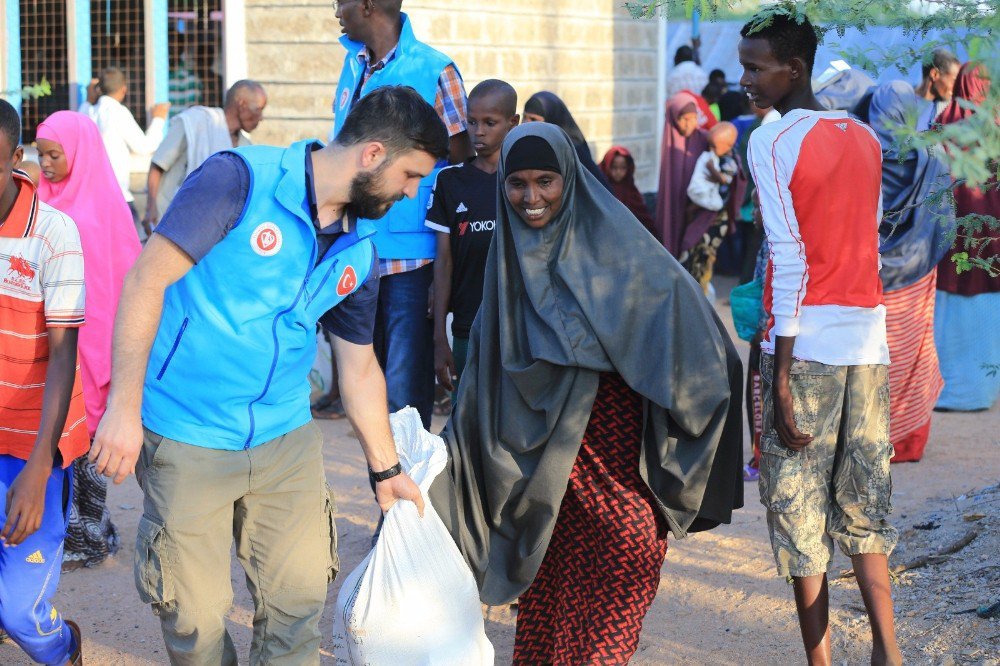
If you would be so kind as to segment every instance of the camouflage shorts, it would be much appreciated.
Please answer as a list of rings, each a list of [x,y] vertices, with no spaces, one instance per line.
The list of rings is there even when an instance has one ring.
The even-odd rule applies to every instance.
[[[763,419],[759,484],[761,500],[767,510],[769,533],[780,576],[804,577],[827,572],[835,540],[847,556],[872,553],[889,554],[897,542],[897,532],[885,519],[891,511],[891,481],[889,465],[893,452],[889,437],[889,405],[888,366],[882,365],[833,366],[811,361],[794,361],[789,374],[797,428],[815,439],[798,453],[787,448],[780,441],[773,423],[772,384],[774,357],[762,353]]]

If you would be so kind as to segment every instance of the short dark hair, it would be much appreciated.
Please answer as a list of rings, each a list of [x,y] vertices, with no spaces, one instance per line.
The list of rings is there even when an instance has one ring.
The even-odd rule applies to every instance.
[[[99,76],[98,84],[103,94],[112,95],[117,93],[127,85],[125,73],[120,68],[114,67],[110,67],[103,70]]]
[[[924,60],[922,64],[922,76],[925,80],[933,68],[943,73],[955,65],[962,65],[958,57],[946,48],[940,47],[933,50]]]
[[[259,92],[266,94],[264,88],[259,82],[246,79],[235,82],[227,91],[224,100],[224,107],[229,108],[234,105],[246,94]]]
[[[21,121],[17,111],[11,104],[0,97],[0,133],[8,140],[12,154],[20,144],[21,140]]]
[[[674,64],[677,65],[686,61],[694,61],[693,49],[689,46],[685,45],[678,48],[675,53]]]
[[[411,150],[417,150],[428,153],[438,159],[447,158],[449,151],[449,137],[446,128],[432,105],[426,102],[411,86],[383,86],[365,95],[354,105],[336,138],[338,144],[345,147],[375,141],[382,143],[393,158],[399,154]]]
[[[514,88],[507,82],[497,79],[487,79],[476,85],[468,95],[469,102],[480,97],[487,97],[491,96],[495,97],[498,103],[498,110],[509,117],[517,114],[517,94]]]
[[[718,102],[723,93],[723,88],[719,83],[709,82],[701,92],[701,96],[710,104]]]
[[[723,70],[719,69],[713,69],[709,74],[709,81],[712,81],[714,79],[721,79],[724,83],[726,80],[726,74]]]
[[[810,76],[813,68],[819,40],[816,30],[806,15],[789,9],[762,12],[755,16],[743,26],[740,32],[741,37],[751,39],[763,39],[768,42],[776,59],[782,62],[787,62],[796,57],[801,57],[807,66]]]

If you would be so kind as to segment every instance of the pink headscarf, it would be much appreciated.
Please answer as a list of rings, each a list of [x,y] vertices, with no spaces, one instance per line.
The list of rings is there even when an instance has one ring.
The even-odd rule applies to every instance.
[[[38,187],[39,199],[74,219],[80,234],[84,258],[86,296],[85,305],[86,324],[80,330],[78,346],[88,426],[92,437],[105,411],[111,375],[111,349],[113,325],[124,277],[140,252],[141,247],[132,217],[114,173],[97,126],[88,116],[72,111],[59,111],[48,117],[37,129],[37,137],[59,143],[65,154],[69,170],[67,176],[56,184],[42,177]]]
[[[685,212],[687,201],[687,189],[699,156],[708,149],[707,131],[698,128],[690,137],[684,137],[677,128],[676,121],[687,112],[696,112],[698,105],[695,96],[687,92],[680,92],[669,99],[666,105],[665,123],[662,142],[660,172],[655,221],[656,235],[663,244],[675,257],[679,255],[685,224]]]

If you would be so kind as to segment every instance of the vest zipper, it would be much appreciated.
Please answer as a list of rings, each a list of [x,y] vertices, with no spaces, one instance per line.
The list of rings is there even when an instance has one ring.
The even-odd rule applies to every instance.
[[[183,335],[188,324],[189,320],[186,316],[182,322],[180,329],[176,336],[172,346],[161,367],[156,377],[156,380],[161,380],[177,349],[181,341]]]
[[[295,308],[305,290],[307,279],[303,281],[297,294],[291,305],[277,314],[272,321],[272,337],[274,344],[274,352],[271,364],[265,385],[260,395],[248,404],[248,410],[250,425],[249,433],[244,445],[244,449],[249,449],[254,435],[255,425],[253,411],[253,407],[255,403],[260,401],[268,392],[278,360],[280,350],[277,333],[277,326],[280,319]]]
[[[311,290],[311,294],[308,299],[310,303],[314,300],[315,296],[320,292],[333,271],[339,263],[339,259],[334,259],[330,267],[325,274],[316,288]]]

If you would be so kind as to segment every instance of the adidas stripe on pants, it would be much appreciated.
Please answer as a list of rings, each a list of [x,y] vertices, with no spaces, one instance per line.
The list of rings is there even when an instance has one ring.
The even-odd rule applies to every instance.
[[[13,547],[0,547],[0,627],[35,661],[43,664],[62,665],[68,660],[73,641],[71,631],[50,601],[57,587],[61,570],[68,507],[71,503],[72,481],[71,470],[57,467],[52,470],[46,489],[45,504],[41,527],[21,544]],[[6,522],[6,496],[11,485],[25,465],[25,461],[8,455],[0,455],[0,530]]]

